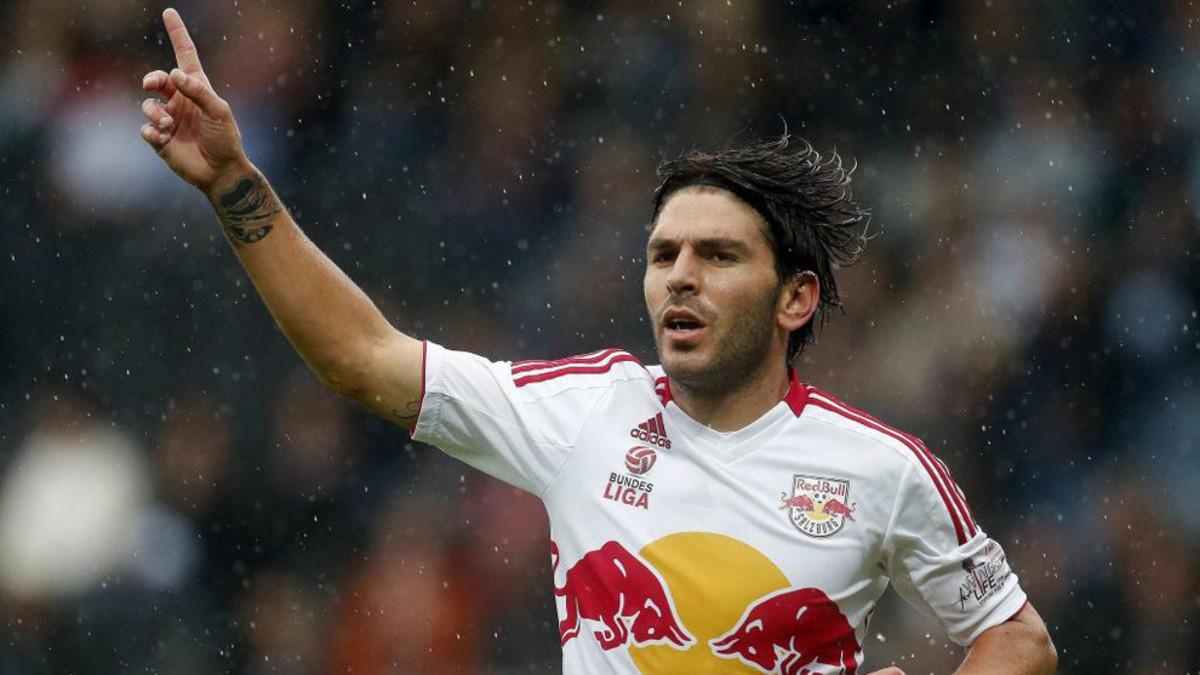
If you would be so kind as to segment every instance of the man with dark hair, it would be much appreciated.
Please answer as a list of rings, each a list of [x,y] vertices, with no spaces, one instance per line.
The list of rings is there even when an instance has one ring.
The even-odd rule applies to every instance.
[[[177,174],[207,195],[239,259],[284,333],[327,387],[410,429],[414,437],[541,498],[549,512],[564,672],[691,672],[858,673],[870,614],[890,581],[906,599],[936,618],[951,638],[970,648],[960,673],[1039,673],[1052,671],[1057,659],[1045,627],[1012,574],[1001,547],[980,530],[948,470],[920,441],[799,380],[789,362],[811,338],[813,323],[839,301],[831,270],[858,256],[867,216],[851,199],[849,171],[805,145],[796,153],[781,141],[712,153],[691,153],[663,166],[663,183],[656,194],[643,288],[662,366],[645,366],[627,352],[611,348],[568,359],[498,362],[411,338],[393,328],[365,295],[307,239],[244,153],[231,110],[208,82],[180,16],[168,9],[163,16],[180,67],[146,74],[143,88],[164,97],[144,100],[142,136]]]
[[[841,306],[832,267],[853,265],[863,248],[868,214],[853,201],[849,185],[852,170],[844,170],[836,153],[825,160],[807,142],[799,152],[787,153],[789,139],[786,133],[779,141],[752,145],[711,153],[693,151],[659,165],[659,176],[664,180],[654,195],[652,221],[656,221],[667,199],[682,188],[706,186],[728,192],[752,207],[766,222],[768,237],[780,281],[798,274],[815,274],[821,294],[814,319],[789,336],[787,359],[791,361],[813,340],[816,326],[823,322],[829,309]]]
[[[818,302],[813,318],[788,336],[787,358],[790,363],[815,337],[815,326],[822,324],[829,310],[841,306],[832,267],[853,265],[863,248],[868,214],[854,202],[850,189],[850,171],[844,169],[836,152],[824,160],[807,142],[799,152],[788,152],[789,138],[786,134],[778,141],[722,150],[716,153],[693,151],[661,164],[658,172],[663,181],[655,193],[651,222],[656,222],[666,202],[680,190],[727,192],[752,208],[765,224],[765,234],[772,253],[780,290],[785,281],[801,276],[815,276],[819,291]]]

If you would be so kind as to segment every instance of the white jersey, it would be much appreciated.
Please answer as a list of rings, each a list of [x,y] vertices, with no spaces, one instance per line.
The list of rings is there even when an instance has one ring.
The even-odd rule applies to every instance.
[[[863,666],[862,646],[873,609],[890,581],[909,602],[938,621],[952,640],[963,645],[1016,614],[1027,600],[999,545],[982,533],[946,466],[919,441],[794,378],[786,397],[752,424],[726,434],[694,421],[671,400],[669,381],[658,366],[645,367],[633,356],[616,348],[556,361],[496,362],[426,342],[423,397],[413,438],[436,446],[476,468],[540,497],[548,510],[564,673],[855,673]]]

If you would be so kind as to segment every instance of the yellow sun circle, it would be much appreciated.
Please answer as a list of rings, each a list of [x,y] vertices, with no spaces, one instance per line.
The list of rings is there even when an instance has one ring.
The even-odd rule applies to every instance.
[[[734,628],[748,606],[769,593],[789,586],[788,580],[773,562],[757,550],[733,538],[713,533],[683,532],[659,539],[640,549],[640,556],[658,571],[667,584],[679,621],[695,640],[686,651],[667,645],[632,646],[629,650],[633,662],[642,673],[686,673],[698,675],[724,673],[762,673],[736,659],[718,657],[711,652],[708,642]]]

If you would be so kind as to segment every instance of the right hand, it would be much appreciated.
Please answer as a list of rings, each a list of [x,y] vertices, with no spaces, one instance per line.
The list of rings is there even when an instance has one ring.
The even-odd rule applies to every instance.
[[[216,94],[201,66],[195,46],[178,12],[168,7],[163,13],[163,21],[173,47],[178,67],[168,72],[156,70],[146,74],[143,80],[143,89],[161,96],[165,101],[153,96],[142,102],[142,110],[149,122],[141,127],[141,135],[176,174],[208,195],[225,176],[244,171],[249,164],[244,152],[240,134],[228,103]]]

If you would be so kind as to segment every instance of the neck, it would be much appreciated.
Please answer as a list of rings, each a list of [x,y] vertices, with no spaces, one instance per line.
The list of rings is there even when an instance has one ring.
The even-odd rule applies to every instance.
[[[781,367],[773,360],[751,376],[740,380],[738,386],[730,390],[722,391],[701,390],[673,380],[671,384],[671,395],[679,407],[693,419],[717,431],[730,432],[743,428],[759,418],[782,400],[790,387],[787,369]]]

